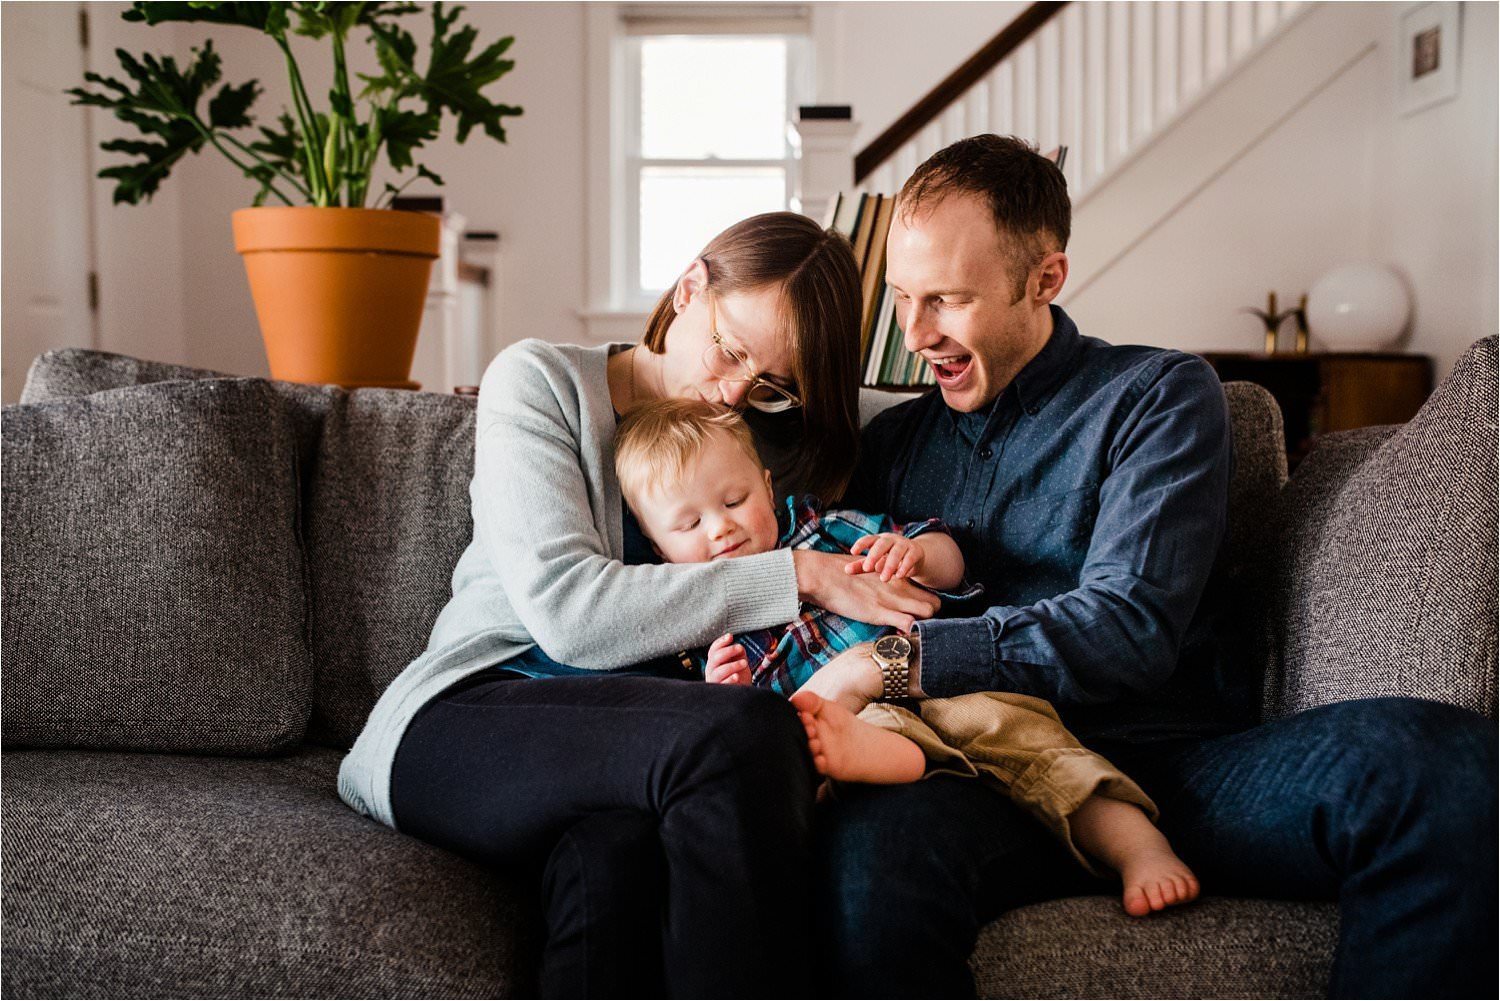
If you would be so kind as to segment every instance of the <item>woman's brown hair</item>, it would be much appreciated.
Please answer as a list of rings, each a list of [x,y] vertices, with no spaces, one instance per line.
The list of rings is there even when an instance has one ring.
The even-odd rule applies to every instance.
[[[792,372],[797,394],[805,401],[800,413],[797,454],[785,468],[770,462],[775,478],[830,503],[840,497],[852,470],[858,442],[858,361],[861,312],[861,281],[848,239],[804,216],[787,211],[752,216],[719,233],[699,254],[707,269],[707,290],[719,295],[755,291],[774,284],[782,287],[781,313],[791,340]],[[650,315],[642,344],[654,353],[664,352],[667,330],[676,314],[673,303],[675,288],[667,289]],[[761,435],[771,426],[784,433],[785,415],[761,415],[746,411],[752,427]],[[773,453],[781,442],[771,442]]]

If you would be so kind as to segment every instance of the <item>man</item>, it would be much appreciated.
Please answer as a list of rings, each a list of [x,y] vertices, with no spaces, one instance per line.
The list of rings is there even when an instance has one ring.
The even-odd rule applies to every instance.
[[[1206,362],[1178,351],[1114,346],[1084,335],[1054,302],[1067,280],[1070,206],[1063,177],[1053,164],[1017,139],[983,136],[957,142],[926,161],[903,187],[889,237],[887,279],[897,297],[907,347],[932,364],[940,390],[882,413],[867,429],[848,504],[906,520],[939,516],[953,529],[985,607],[952,609],[914,628],[910,650],[849,651],[831,666],[867,695],[951,696],[989,689],[1049,699],[1078,736],[1136,778],[1163,810],[1162,828],[1210,895],[1338,899],[1342,923],[1330,990],[1334,996],[1481,996],[1495,991],[1496,835],[1494,728],[1472,712],[1410,699],[1363,700],[1327,706],[1255,726],[1257,691],[1226,665],[1205,591],[1225,530],[1231,444],[1224,393]],[[1069,859],[1036,823],[979,783],[936,776],[916,785],[848,789],[824,810],[821,839],[824,951],[841,995],[912,997],[973,995],[968,963],[980,925],[1024,902],[1106,890]]]

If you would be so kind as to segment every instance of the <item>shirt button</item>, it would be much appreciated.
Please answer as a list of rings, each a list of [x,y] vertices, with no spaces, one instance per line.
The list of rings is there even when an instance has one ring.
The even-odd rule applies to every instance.
[[[811,640],[806,647],[809,654],[815,655],[821,652],[824,646],[817,640]]]
[[[991,447],[987,446],[981,448],[978,454],[982,460],[990,460],[993,456],[993,451]]]
[[[974,526],[974,522],[971,518],[963,523],[963,527],[967,530],[972,530]]]

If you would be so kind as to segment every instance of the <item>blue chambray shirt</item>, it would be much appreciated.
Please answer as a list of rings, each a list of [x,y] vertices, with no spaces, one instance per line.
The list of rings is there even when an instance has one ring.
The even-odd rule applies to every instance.
[[[1052,306],[1054,332],[1044,347],[989,407],[970,415],[949,410],[937,389],[875,417],[863,433],[860,460],[844,504],[889,513],[898,522],[938,517],[946,524],[965,555],[968,579],[985,590],[982,601],[946,605],[937,618],[919,623],[922,691],[935,698],[991,689],[1046,698],[1081,739],[1156,739],[1224,732],[1249,724],[1254,682],[1230,674],[1215,639],[1215,602],[1202,600],[1224,537],[1232,456],[1228,410],[1220,382],[1207,363],[1195,355],[1149,347],[1115,346],[1082,334],[1062,309]]]

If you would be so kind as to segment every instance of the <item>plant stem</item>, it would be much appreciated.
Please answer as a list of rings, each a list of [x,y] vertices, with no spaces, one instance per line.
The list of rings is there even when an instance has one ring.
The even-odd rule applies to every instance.
[[[350,91],[343,35],[336,29],[332,35],[335,69],[334,80],[335,88],[348,103],[351,119],[353,114],[353,103]],[[345,155],[353,158],[352,167],[359,168],[358,153],[349,120],[340,114],[337,118],[337,126],[340,130],[341,148],[345,151]],[[358,207],[355,198],[355,186],[351,181],[348,186],[346,202],[350,207]]]
[[[421,175],[415,175],[397,188],[394,189],[387,194],[387,201],[383,204],[377,204],[377,208],[389,207],[393,202],[395,198]]]
[[[244,153],[254,158],[262,165],[266,167],[295,187],[304,198],[310,199],[311,196],[307,189],[296,176],[278,168],[262,157],[252,149],[231,135],[224,133],[222,137]]]
[[[293,102],[302,134],[303,150],[308,178],[308,187],[315,206],[326,206],[328,199],[324,186],[321,159],[322,141],[312,109],[303,86],[299,69],[289,44],[283,35],[278,35],[274,38],[284,54],[292,87]]]
[[[219,141],[218,135],[214,130],[206,128],[195,116],[185,116],[207,140],[248,177],[254,177],[249,167],[238,160]],[[289,199],[268,180],[264,181],[266,188],[283,201],[287,206],[295,204]]]

